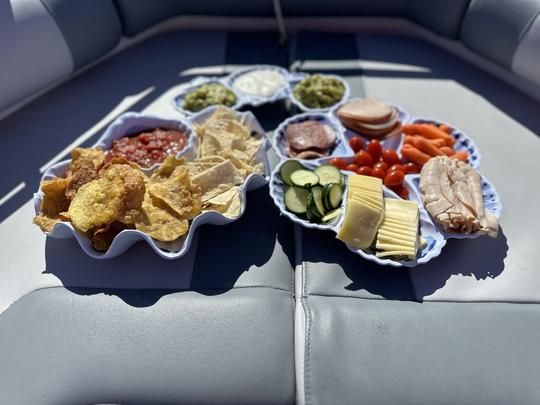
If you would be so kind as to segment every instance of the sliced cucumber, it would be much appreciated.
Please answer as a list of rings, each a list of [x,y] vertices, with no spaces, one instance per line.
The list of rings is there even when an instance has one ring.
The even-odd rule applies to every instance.
[[[321,165],[314,170],[314,172],[319,178],[319,185],[323,186],[330,183],[340,183],[342,175],[340,171],[337,167],[330,165]]]
[[[339,184],[342,189],[343,190],[344,190],[345,184],[345,178],[343,174],[341,174],[341,178]]]
[[[318,175],[313,172],[308,170],[303,169],[301,170],[297,170],[293,172],[290,176],[290,180],[293,185],[304,188],[310,188],[318,184],[319,179]]]
[[[289,187],[285,193],[284,198],[285,205],[288,210],[296,214],[305,214],[307,210],[308,197],[311,193],[307,190],[302,188],[295,187]]]
[[[299,170],[303,170],[304,168],[302,164],[295,160],[287,160],[280,168],[280,169],[279,173],[282,181],[286,184],[290,186],[292,186],[293,185],[290,179],[291,174],[296,171]]]
[[[307,215],[307,219],[311,222],[319,222],[321,215],[320,215],[315,203],[314,198],[312,193],[309,193],[308,199],[307,202],[307,209],[306,213]]]
[[[329,212],[321,218],[322,222],[327,222],[327,223],[338,218],[341,214],[343,210],[342,208],[338,208]]]
[[[325,212],[326,212],[325,208],[323,204],[323,196],[322,198],[323,193],[323,189],[319,186],[316,186],[311,189],[311,191],[315,205],[320,216],[324,216]]]
[[[324,186],[323,191],[323,200],[325,205],[328,210],[331,210],[336,208],[340,205],[343,193],[343,192],[339,184],[332,183]]]

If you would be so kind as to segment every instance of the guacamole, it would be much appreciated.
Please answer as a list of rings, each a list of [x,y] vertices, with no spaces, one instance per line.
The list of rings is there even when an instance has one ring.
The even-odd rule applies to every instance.
[[[293,93],[295,98],[308,108],[326,108],[335,104],[341,100],[345,92],[345,87],[342,81],[335,78],[322,75],[311,75],[304,79],[294,88]]]
[[[184,97],[182,108],[189,111],[197,112],[211,105],[221,104],[230,107],[236,103],[237,99],[236,95],[230,90],[221,84],[217,83],[208,83],[198,87]]]

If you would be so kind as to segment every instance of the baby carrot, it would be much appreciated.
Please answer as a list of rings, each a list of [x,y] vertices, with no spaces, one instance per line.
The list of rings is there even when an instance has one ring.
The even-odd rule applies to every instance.
[[[440,149],[444,154],[448,156],[451,156],[456,153],[455,152],[451,147],[447,146],[441,146]]]
[[[437,147],[440,148],[444,146],[446,146],[446,141],[444,139],[440,138],[441,139],[434,139],[428,140]]]
[[[420,166],[423,166],[431,157],[412,146],[402,147],[401,153],[404,158]]]
[[[449,134],[451,134],[453,130],[454,129],[449,126],[445,124],[441,124],[438,128],[445,132]]]
[[[455,153],[451,156],[450,156],[451,158],[456,159],[467,162],[468,160],[468,153],[465,151],[460,151]]]
[[[420,124],[405,124],[407,125],[403,125],[402,128],[403,133],[407,134],[408,135],[415,135],[420,133],[419,130]]]
[[[414,135],[406,135],[404,138],[404,144],[409,144],[414,146],[415,145],[415,141],[418,136]]]
[[[445,154],[437,147],[431,142],[425,138],[419,137],[419,138],[415,140],[415,147],[421,151],[422,152],[426,153],[431,156],[444,156]]]
[[[455,142],[454,138],[434,125],[430,124],[419,124],[419,134],[429,139],[437,139],[441,138],[445,140],[447,146],[452,146]]]

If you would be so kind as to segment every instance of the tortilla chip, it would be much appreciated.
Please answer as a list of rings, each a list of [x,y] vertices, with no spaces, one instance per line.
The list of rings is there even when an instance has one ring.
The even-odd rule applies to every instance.
[[[71,151],[72,160],[71,165],[71,171],[77,168],[81,162],[87,161],[91,161],[94,165],[95,169],[98,170],[101,168],[105,161],[105,153],[101,149],[93,148],[76,148]]]
[[[235,218],[239,216],[241,211],[241,204],[240,195],[237,193],[233,198],[228,206],[226,211],[222,214],[230,218]]]
[[[161,202],[153,198],[146,194],[142,206],[142,214],[139,221],[135,225],[137,229],[148,234],[148,235],[157,240],[166,242],[176,240],[187,232],[189,228],[189,223],[187,219],[180,219]]]
[[[207,203],[211,205],[228,206],[234,197],[238,194],[238,190],[239,188],[238,186],[234,186],[226,191],[208,200]]]
[[[207,193],[211,192],[222,185],[229,185],[229,188],[233,186],[241,183],[243,179],[239,176],[238,172],[232,163],[227,160],[199,174],[192,179],[193,182],[201,187],[201,192],[204,198]]]
[[[62,222],[63,221],[59,218],[51,218],[40,214],[33,218],[33,223],[37,225],[41,230],[48,233],[52,231],[56,223]]]
[[[200,213],[201,209],[201,196],[199,187],[191,183],[187,166],[180,166],[174,171],[172,176],[166,180],[149,184],[149,193],[153,198],[158,199],[168,206],[172,210],[177,213],[180,218],[184,218],[191,219]]]

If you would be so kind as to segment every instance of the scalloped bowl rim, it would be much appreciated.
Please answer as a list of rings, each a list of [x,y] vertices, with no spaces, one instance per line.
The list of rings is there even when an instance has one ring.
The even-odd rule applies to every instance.
[[[349,99],[351,92],[350,86],[345,78],[339,75],[319,73],[310,74],[304,73],[296,73],[298,74],[291,75],[291,79],[288,84],[289,92],[289,97],[292,103],[302,111],[306,113],[327,113],[333,108],[337,105]],[[345,88],[344,93],[340,100],[334,104],[328,107],[324,108],[310,108],[306,106],[299,100],[295,97],[293,91],[295,86],[301,81],[307,77],[317,74],[323,76],[337,79],[343,83]]]

